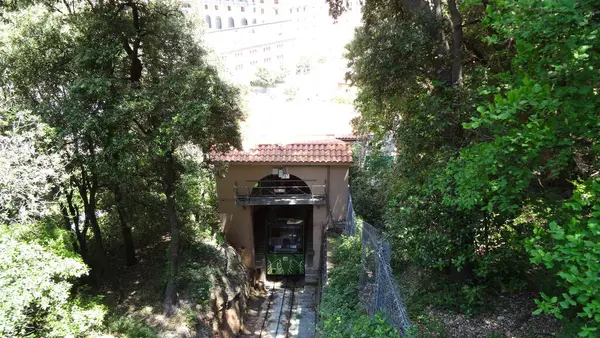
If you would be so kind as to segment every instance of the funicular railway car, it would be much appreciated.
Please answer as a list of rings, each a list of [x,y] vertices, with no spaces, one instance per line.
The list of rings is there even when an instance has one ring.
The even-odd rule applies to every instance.
[[[267,220],[267,239],[268,247],[266,256],[267,260],[267,267],[266,271],[267,275],[278,276],[290,276],[303,275],[305,272],[305,244],[304,233],[305,221],[293,218],[278,218],[276,219]]]

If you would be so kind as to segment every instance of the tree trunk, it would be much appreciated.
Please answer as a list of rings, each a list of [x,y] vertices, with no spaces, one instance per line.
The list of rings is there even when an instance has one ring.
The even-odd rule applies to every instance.
[[[65,229],[71,233],[75,233],[74,228],[74,227],[71,222],[71,217],[65,204],[61,202],[59,204],[62,216],[65,223]],[[76,237],[72,242],[72,246],[74,251],[78,253],[83,257],[83,256],[79,247],[78,242],[78,238]]]
[[[84,205],[84,212],[87,225],[91,227],[94,237],[94,241],[99,257],[100,264],[102,272],[116,289],[118,289],[118,284],[114,272],[110,267],[109,259],[104,246],[101,232],[96,215],[96,196],[97,184],[93,178],[90,180],[85,170],[82,166],[82,178],[81,182],[78,186],[79,193]],[[78,237],[85,241],[82,233]]]
[[[78,208],[73,201],[73,191],[71,190],[66,195],[67,206],[61,203],[61,210],[66,224],[69,228],[69,230],[74,232],[76,239],[73,245],[76,250],[79,254],[86,265],[90,267],[88,283],[96,288],[99,284],[97,268],[90,259],[87,244],[87,238],[88,222],[84,223],[83,231],[80,227],[80,213]]]
[[[108,258],[104,247],[101,230],[99,226],[98,221],[96,215],[96,208],[95,193],[91,192],[88,200],[87,197],[84,201],[84,209],[86,220],[90,223],[88,223],[92,230],[94,237],[94,243],[99,253],[99,256],[102,267],[104,273],[109,273],[111,272],[109,267]]]
[[[123,195],[119,187],[115,187],[114,191],[116,199],[117,209],[120,223],[121,231],[123,238],[123,242],[125,251],[126,265],[129,266],[135,265],[137,261],[136,257],[134,244],[133,239],[132,231],[127,221],[126,210],[125,208]]]
[[[437,26],[438,31],[437,34],[438,43],[437,50],[437,56],[434,61],[434,65],[438,78],[441,83],[447,84],[451,82],[451,70],[449,69],[447,60],[450,53],[450,47],[446,35],[445,28],[447,20],[443,14],[441,0],[433,0],[433,12]],[[439,90],[435,91],[439,93]]]
[[[83,231],[81,231],[79,221],[79,217],[80,215],[78,207],[73,203],[73,196],[72,191],[66,196],[67,200],[67,204],[70,215],[77,240],[80,254],[86,264],[91,265],[88,254],[87,242],[86,238],[88,226],[84,225]]]
[[[448,0],[448,5],[452,23],[453,36],[452,51],[452,86],[462,86],[462,55],[461,51],[463,43],[462,18],[456,4],[456,0]]]
[[[171,230],[169,234],[171,235],[168,274],[168,278],[163,307],[165,315],[170,316],[175,312],[177,300],[176,291],[176,281],[178,265],[178,260],[180,240],[180,224],[178,219],[174,194],[176,181],[176,173],[174,160],[172,152],[168,152],[164,159],[163,188],[166,198],[166,211]]]

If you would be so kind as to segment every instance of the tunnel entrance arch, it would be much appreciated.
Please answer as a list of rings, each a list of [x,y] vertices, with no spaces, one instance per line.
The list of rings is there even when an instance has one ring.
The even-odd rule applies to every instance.
[[[289,175],[289,178],[283,179],[276,175],[272,174],[264,177],[260,180],[256,182],[252,188],[251,196],[266,196],[289,195],[311,195],[311,189],[305,181],[294,175]]]
[[[295,204],[291,203],[287,205],[253,205],[252,210],[252,225],[254,240],[256,273],[263,278],[270,276],[278,276],[305,275],[307,265],[312,266],[312,258],[311,254],[313,245],[313,205],[307,204]],[[286,176],[283,180],[279,175],[271,174],[255,182],[250,192],[250,196],[257,197],[285,196],[291,201],[295,201],[295,196],[311,196],[312,192],[308,184],[298,176],[292,175]]]

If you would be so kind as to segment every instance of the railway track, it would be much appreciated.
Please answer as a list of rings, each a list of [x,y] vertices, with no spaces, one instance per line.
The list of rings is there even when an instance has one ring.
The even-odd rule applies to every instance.
[[[267,309],[259,338],[282,338],[295,337],[290,335],[290,330],[294,313],[294,303],[295,299],[297,308],[297,299],[296,294],[300,285],[296,280],[289,279],[285,279],[281,281],[276,281],[271,283],[271,289],[269,293]]]
[[[267,296],[259,307],[254,306],[251,310],[252,315],[246,319],[247,333],[240,336],[251,338],[286,338],[290,337],[307,338],[312,338],[314,335],[315,311],[314,296],[314,286],[307,286],[302,279],[287,278],[283,279],[269,281],[266,286],[267,290]]]

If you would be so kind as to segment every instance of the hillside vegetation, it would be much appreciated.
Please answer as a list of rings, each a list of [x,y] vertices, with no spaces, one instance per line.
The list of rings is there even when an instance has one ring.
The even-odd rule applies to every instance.
[[[103,331],[133,337],[151,336],[168,329],[170,317],[185,330],[195,330],[198,313],[209,312],[220,287],[231,291],[242,286],[240,264],[234,264],[237,255],[223,244],[217,215],[214,175],[220,169],[205,159],[210,150],[221,151],[240,146],[239,121],[243,116],[237,89],[220,79],[217,70],[206,61],[208,55],[199,42],[198,27],[184,16],[176,1],[110,0],[88,1],[3,1],[0,6],[0,216],[0,337],[75,337]],[[139,321],[150,316],[127,317],[145,307],[150,314],[163,316],[165,325]],[[220,285],[238,279],[236,287]]]
[[[363,23],[348,46],[349,80],[358,88],[356,130],[368,140],[367,157],[353,174],[353,193],[358,214],[385,231],[393,247],[394,268],[400,280],[412,270],[426,275],[419,287],[424,294],[412,310],[415,317],[431,306],[444,307],[472,317],[486,305],[493,308],[498,296],[533,292],[535,303],[534,315],[545,313],[565,321],[564,335],[600,336],[600,94],[600,2],[592,0],[518,0],[431,0],[367,0],[364,5]],[[330,0],[332,16],[340,15],[349,4],[343,0]],[[395,152],[385,151],[393,145]]]

